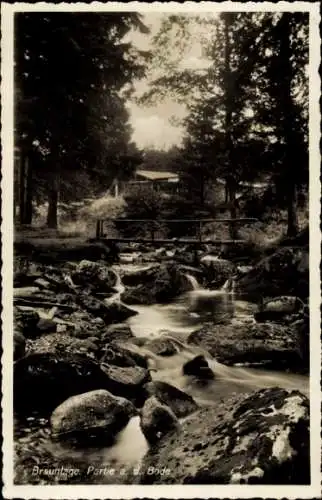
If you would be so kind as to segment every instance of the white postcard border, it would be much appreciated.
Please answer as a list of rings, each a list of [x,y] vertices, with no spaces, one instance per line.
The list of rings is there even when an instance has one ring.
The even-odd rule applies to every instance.
[[[321,392],[320,380],[321,358],[320,323],[320,302],[321,294],[319,269],[321,258],[320,244],[321,236],[319,225],[320,221],[320,200],[321,186],[319,177],[321,158],[319,147],[320,131],[320,80],[318,72],[320,61],[319,2],[272,2],[186,2],[181,4],[174,2],[155,2],[151,4],[140,2],[119,3],[115,2],[69,3],[52,4],[48,2],[11,4],[3,3],[1,7],[1,17],[2,81],[1,85],[2,105],[1,117],[2,129],[2,179],[1,183],[2,195],[2,305],[3,345],[2,366],[3,458],[3,498],[65,499],[90,498],[130,499],[135,498],[250,498],[254,497],[269,498],[307,498],[320,497],[321,489]],[[13,320],[13,285],[12,281],[13,269],[13,135],[13,12],[30,11],[124,11],[157,12],[264,11],[310,11],[310,121],[309,126],[310,164],[310,314],[311,337],[310,356],[311,460],[311,486],[241,485],[176,485],[152,486],[126,485],[20,486],[13,484],[13,412],[12,408],[13,364],[13,344],[12,340]]]

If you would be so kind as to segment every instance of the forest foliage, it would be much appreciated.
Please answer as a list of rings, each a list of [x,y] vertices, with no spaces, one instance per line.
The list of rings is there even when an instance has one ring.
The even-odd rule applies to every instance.
[[[308,108],[309,14],[304,12],[223,12],[219,16],[203,15],[164,15],[158,33],[153,37],[151,52],[139,50],[124,38],[132,29],[147,34],[148,30],[138,14],[127,12],[109,13],[27,13],[17,14],[15,22],[15,66],[16,110],[15,141],[20,153],[17,179],[20,187],[20,223],[31,223],[33,199],[48,199],[48,226],[57,226],[57,198],[69,200],[84,194],[86,188],[93,194],[117,177],[128,179],[139,164],[142,169],[177,171],[186,188],[186,197],[204,206],[207,185],[219,178],[225,181],[226,198],[232,219],[238,215],[237,193],[243,183],[268,180],[279,204],[288,209],[288,235],[295,235],[298,229],[297,216],[298,192],[308,184]],[[185,131],[182,144],[165,151],[152,150],[140,151],[131,139],[132,134],[126,102],[133,95],[135,81],[147,74],[155,75],[146,92],[135,100],[140,105],[149,106],[171,97],[185,106],[187,112],[181,124]],[[203,66],[188,67],[181,63],[197,37],[202,50]],[[131,197],[131,206],[141,214],[146,203],[141,192]],[[152,199],[148,211],[156,204]]]

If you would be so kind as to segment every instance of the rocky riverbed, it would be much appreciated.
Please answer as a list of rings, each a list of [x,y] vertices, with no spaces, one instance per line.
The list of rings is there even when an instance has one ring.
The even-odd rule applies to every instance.
[[[178,252],[176,248],[154,250],[137,247],[125,249],[118,257],[108,258],[97,251],[93,260],[81,252],[69,260],[45,262],[43,253],[23,260],[17,255],[14,296],[14,347],[15,477],[17,484],[150,483],[280,483],[309,483],[309,410],[308,393],[309,313],[305,293],[308,277],[305,249],[290,256],[291,249],[283,249],[257,262],[239,263],[237,258],[230,261],[206,249],[195,264],[193,251]],[[292,273],[289,290],[284,284],[281,295],[278,262],[285,273]],[[257,279],[261,299],[254,288]]]

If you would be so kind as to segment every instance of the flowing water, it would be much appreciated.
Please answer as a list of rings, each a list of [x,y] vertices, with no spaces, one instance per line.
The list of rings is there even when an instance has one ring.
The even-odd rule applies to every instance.
[[[207,322],[219,323],[225,320],[236,324],[240,321],[253,321],[252,314],[257,304],[235,294],[231,282],[224,285],[221,290],[214,291],[201,288],[194,276],[186,275],[192,289],[167,305],[131,306],[138,314],[129,318],[128,322],[134,335],[142,338],[142,350],[148,357],[152,368],[151,375],[153,379],[167,382],[190,394],[201,405],[215,405],[235,393],[243,393],[258,389],[277,386],[288,389],[296,389],[308,395],[309,379],[305,376],[240,366],[226,366],[218,362],[200,347],[187,344],[187,338],[191,332],[201,327]],[[89,449],[75,449],[60,443],[53,443],[49,437],[42,445],[58,460],[69,460],[69,464],[78,463],[85,470],[94,464],[96,470],[101,467],[114,468],[119,471],[121,467],[136,467],[148,449],[148,445],[140,429],[138,417],[134,417],[118,435],[113,446]],[[182,373],[182,367],[185,362],[200,353],[204,354],[215,375],[215,379],[205,382],[201,382]],[[144,346],[144,341],[162,336],[168,336],[177,348],[178,353],[170,357],[158,356]],[[91,475],[90,482],[100,484],[119,482],[116,478],[108,474]],[[115,298],[119,300],[124,288],[118,274]]]
[[[131,306],[139,313],[135,316],[131,317],[128,321],[135,336],[151,339],[161,336],[167,336],[178,343],[178,354],[170,357],[158,356],[148,352],[153,360],[153,365],[157,371],[153,373],[153,378],[170,383],[187,392],[201,403],[207,401],[207,404],[214,404],[223,397],[235,392],[241,392],[275,386],[279,386],[288,389],[297,389],[308,395],[309,379],[305,376],[281,372],[238,366],[227,366],[217,361],[201,348],[186,343],[187,337],[194,331],[202,327],[205,322],[219,323],[223,321],[230,321],[237,326],[239,321],[254,322],[252,314],[257,306],[253,303],[240,296],[236,296],[234,292],[226,292],[225,287],[220,290],[209,290],[196,287],[190,292],[183,295],[169,305]],[[215,374],[215,379],[204,384],[182,374],[182,367],[183,363],[200,353],[204,354]]]

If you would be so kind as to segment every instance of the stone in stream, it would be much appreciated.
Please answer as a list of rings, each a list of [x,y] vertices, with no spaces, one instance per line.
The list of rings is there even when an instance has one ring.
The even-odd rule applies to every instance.
[[[183,372],[185,375],[189,375],[197,377],[201,379],[213,379],[215,375],[209,366],[207,361],[203,355],[197,355],[192,359],[186,362],[183,366]]]
[[[114,341],[105,345],[102,352],[103,354],[100,360],[102,363],[106,363],[110,365],[114,365],[124,367],[131,367],[139,366],[144,368],[148,368],[147,358],[138,352],[133,345],[132,349],[130,344],[118,343]]]
[[[170,408],[161,402],[154,396],[152,396],[145,402],[141,412],[141,417],[140,424],[142,431],[148,442],[152,445],[156,443],[166,434],[177,429],[179,423],[177,418]]]
[[[72,354],[64,350],[59,353],[33,353],[15,362],[14,367],[14,408],[16,412],[22,415],[29,415],[36,412],[46,415],[52,411],[57,406],[69,397],[78,394],[98,389],[108,389],[110,380],[95,361],[84,355]]]
[[[285,317],[299,313],[305,307],[302,301],[296,297],[292,296],[280,296],[269,300],[263,303],[260,307],[259,311],[255,312],[254,315],[255,319],[260,322],[263,321],[274,321],[283,320]]]
[[[130,264],[140,260],[141,254],[140,252],[133,252],[129,253],[123,252],[119,254],[119,263]]]
[[[138,366],[122,367],[110,364],[101,364],[101,368],[106,376],[107,383],[106,387],[109,391],[118,396],[121,396],[136,402],[138,404],[145,400],[145,392],[143,386],[152,379],[150,373],[147,369]]]
[[[178,418],[182,418],[192,413],[198,409],[198,405],[191,396],[176,387],[165,382],[155,380],[143,386],[149,397],[154,396],[160,401],[169,407],[176,416]]]
[[[122,269],[122,283],[127,286],[136,286],[151,281],[155,277],[156,273],[160,268],[160,264],[152,264],[150,265],[136,268],[128,270],[129,269]]]
[[[131,402],[123,398],[117,397],[105,390],[97,390],[73,396],[69,398],[57,407],[51,415],[50,421],[52,436],[54,439],[65,440],[69,440],[78,446],[82,446],[87,445],[92,446],[96,444],[103,445],[112,444],[117,434],[137,412],[135,408]]]
[[[143,460],[140,476],[136,480],[141,484],[284,484],[310,484],[309,415],[309,401],[304,395],[297,391],[290,392],[279,388],[262,389],[249,395],[238,395],[217,405],[201,409],[185,419],[179,428],[158,442],[158,446],[150,449]],[[161,475],[157,472],[165,468],[169,473]]]
[[[108,326],[106,330],[104,332],[101,337],[101,342],[123,341],[125,342],[134,338],[133,334],[130,327],[126,324],[124,323],[116,323]]]
[[[272,297],[284,295],[292,295],[304,299],[309,296],[309,251],[305,248],[295,248],[289,247],[287,248],[281,248],[271,255],[262,259],[250,271],[236,280],[236,290],[242,293],[246,293],[251,295],[267,297]]]
[[[137,314],[137,312],[116,301],[112,301],[107,303],[100,300],[90,295],[84,293],[76,294],[76,299],[77,303],[87,311],[93,315],[102,318],[106,324],[117,323],[124,321],[130,317]]]
[[[157,355],[167,357],[172,356],[178,353],[179,349],[176,342],[170,338],[160,336],[160,337],[150,340],[145,344],[145,348]]]
[[[93,262],[88,260],[82,260],[78,265],[74,272],[72,273],[71,277],[75,285],[79,285],[85,288],[91,289],[94,292],[112,292],[116,283],[117,278],[115,273],[107,266],[103,264],[97,262]]]
[[[212,287],[215,288],[223,286],[228,279],[232,277],[236,270],[234,265],[228,260],[220,259],[216,256],[212,255],[206,255],[202,257],[200,262],[203,268],[208,282],[211,282]]]
[[[150,304],[158,302],[167,303],[177,296],[191,288],[185,276],[174,263],[164,263],[151,266],[142,274],[139,273],[135,278],[131,275],[130,281],[134,284],[134,279],[137,284],[132,286],[124,291],[121,296],[122,301],[127,304]],[[130,277],[123,276],[123,283],[127,283]]]
[[[188,338],[188,343],[199,345],[205,349],[220,362],[229,365],[239,363],[256,366],[259,364],[273,369],[282,370],[289,369],[296,372],[302,371],[303,363],[301,356],[298,333],[296,328],[275,323],[241,323],[237,325],[231,324],[222,324],[218,325],[210,324],[205,324],[201,329],[191,333]]]

